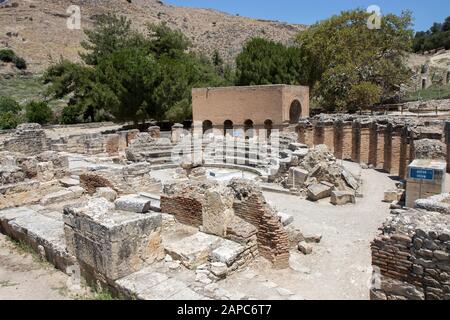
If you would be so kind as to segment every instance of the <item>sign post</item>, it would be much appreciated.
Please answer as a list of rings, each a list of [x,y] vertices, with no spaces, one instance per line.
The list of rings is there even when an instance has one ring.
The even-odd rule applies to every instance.
[[[434,179],[434,169],[424,168],[410,167],[410,178],[420,180],[419,189],[419,198],[422,198],[422,192],[423,182],[426,181],[433,181]]]

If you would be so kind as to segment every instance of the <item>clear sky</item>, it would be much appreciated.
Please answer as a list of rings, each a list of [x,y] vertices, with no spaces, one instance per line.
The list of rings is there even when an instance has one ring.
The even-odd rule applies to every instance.
[[[450,16],[450,0],[336,0],[164,0],[164,3],[168,4],[204,8],[211,8],[223,11],[232,14],[238,14],[249,17],[284,21],[289,23],[312,24],[317,21],[324,19],[343,10],[352,9],[359,7],[366,8],[371,5],[378,5],[381,9],[383,13],[394,13],[398,14],[407,9],[412,10],[415,24],[414,29],[418,31],[427,30],[430,28],[433,22],[441,22],[448,16]]]

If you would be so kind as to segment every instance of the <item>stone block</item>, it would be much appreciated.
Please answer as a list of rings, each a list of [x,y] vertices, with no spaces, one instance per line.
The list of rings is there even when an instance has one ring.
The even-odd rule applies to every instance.
[[[298,250],[304,254],[305,255],[313,254],[312,253],[313,250],[311,245],[306,242],[302,241],[303,242],[299,242],[298,246]]]
[[[280,218],[283,225],[283,226],[287,226],[291,224],[294,220],[293,216],[282,212],[278,212],[277,214]]]
[[[351,203],[354,204],[356,203],[355,195],[354,192],[348,191],[333,191],[331,194],[331,200],[330,202],[334,205],[343,205]]]
[[[309,200],[316,201],[326,198],[331,196],[331,192],[332,188],[323,184],[311,184],[307,189],[307,196]]]
[[[117,193],[112,189],[108,187],[99,187],[101,188],[97,188],[97,190],[95,194],[93,195],[96,197],[102,197],[106,199],[111,202],[115,201],[117,197]]]
[[[76,199],[83,195],[84,191],[84,189],[80,187],[72,187],[52,193],[46,195],[41,199],[40,204],[45,206],[46,205],[50,205],[56,203],[72,200]]]
[[[118,198],[114,203],[115,203],[116,210],[120,210],[137,213],[145,213],[150,211],[151,200],[147,198],[138,196],[139,195],[129,195]]]
[[[211,258],[213,262],[219,262],[224,263],[228,266],[231,266],[245,249],[245,247],[233,241],[225,240],[220,247],[219,247],[212,252]]]
[[[154,262],[164,258],[164,252],[161,243],[161,213],[140,214],[114,210],[114,205],[103,198],[93,198],[81,205],[65,207],[63,219],[65,224],[64,228],[68,251],[75,256],[82,268],[95,271],[110,280],[115,280],[131,274]]]

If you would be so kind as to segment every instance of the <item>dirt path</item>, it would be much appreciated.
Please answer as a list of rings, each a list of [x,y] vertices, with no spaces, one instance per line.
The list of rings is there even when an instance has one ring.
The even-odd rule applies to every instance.
[[[371,262],[370,243],[378,232],[378,228],[389,214],[389,205],[382,202],[385,190],[393,187],[395,183],[388,175],[374,170],[360,170],[358,165],[351,163],[344,163],[355,175],[361,172],[364,183],[363,190],[365,197],[357,200],[357,204],[337,207],[330,204],[328,198],[318,203],[313,203],[294,196],[271,193],[265,193],[266,198],[277,210],[294,216],[294,225],[307,234],[321,234],[323,238],[320,244],[314,246],[313,254],[306,256],[299,253],[291,255],[291,270],[276,271],[261,265],[253,265],[251,269],[235,277],[226,288],[232,290],[236,283],[242,283],[241,291],[247,295],[265,299],[282,299],[297,298],[326,300],[331,299],[360,300],[369,299],[369,287],[371,276]]]
[[[65,300],[77,298],[86,297],[86,290],[77,291],[69,290],[67,284],[68,276],[47,263],[42,262],[35,256],[20,249],[5,236],[0,234],[0,300]]]

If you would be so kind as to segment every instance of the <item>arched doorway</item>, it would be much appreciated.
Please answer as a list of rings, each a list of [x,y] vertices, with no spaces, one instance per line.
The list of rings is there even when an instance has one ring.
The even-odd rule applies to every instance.
[[[213,125],[211,121],[207,120],[205,120],[202,125],[203,130],[203,134],[204,134],[208,131],[211,131],[213,129]]]
[[[233,136],[233,122],[230,120],[226,120],[224,123],[224,135],[226,136],[228,134],[232,136]]]
[[[244,130],[246,139],[251,138],[254,136],[254,125],[253,121],[249,119],[244,122]]]
[[[264,122],[264,127],[266,131],[266,134],[267,138],[270,138],[272,131],[273,127],[273,123],[272,120],[268,119]]]
[[[299,101],[297,100],[295,100],[291,103],[289,115],[289,120],[290,124],[296,124],[299,122],[301,115],[301,105]]]

